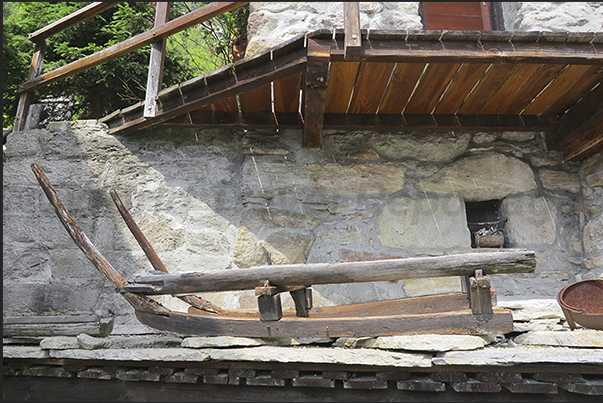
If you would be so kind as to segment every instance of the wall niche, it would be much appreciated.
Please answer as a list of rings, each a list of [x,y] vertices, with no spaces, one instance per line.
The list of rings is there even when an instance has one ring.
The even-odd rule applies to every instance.
[[[504,248],[506,245],[504,226],[507,220],[500,212],[501,200],[490,200],[478,202],[465,202],[467,221],[471,236],[471,248]]]

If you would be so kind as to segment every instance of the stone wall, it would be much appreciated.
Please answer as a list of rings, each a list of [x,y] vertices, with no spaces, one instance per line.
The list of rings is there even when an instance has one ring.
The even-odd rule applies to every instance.
[[[511,31],[541,31],[564,32],[599,32],[603,30],[603,4],[600,2],[502,2],[505,26],[505,29]]]
[[[568,282],[600,275],[603,270],[601,203],[603,190],[601,153],[582,163],[564,162],[558,153],[546,152],[541,133],[492,132],[484,133],[442,133],[324,132],[324,149],[301,149],[301,130],[267,131],[152,129],[121,137],[109,135],[105,126],[92,121],[53,123],[47,128],[10,134],[3,169],[4,315],[94,314],[115,317],[115,332],[148,332],[147,328],[138,323],[128,305],[86,259],[64,230],[29,167],[37,160],[84,231],[105,257],[127,278],[152,268],[120,217],[108,193],[114,188],[170,272],[217,270],[266,264],[333,262],[466,252],[472,250],[464,202],[498,199],[507,220],[506,228],[507,246],[535,250],[538,262],[535,274],[492,276],[493,288],[502,296],[553,296]],[[458,277],[400,281],[314,286],[314,305],[330,305],[454,291],[461,287]],[[213,303],[230,308],[252,308],[257,305],[252,291],[204,294]],[[160,300],[172,309],[183,310],[185,304],[168,296]],[[290,297],[284,298],[284,307],[293,307]]]
[[[246,53],[246,58],[264,49],[275,46],[297,35],[321,29],[327,29],[331,30],[343,28],[343,2],[251,2],[250,7],[250,13],[248,25],[248,45]],[[398,29],[419,30],[423,29],[419,13],[419,2],[361,2],[359,6],[361,29],[367,29],[400,30]]]
[[[127,278],[152,268],[120,217],[107,192],[114,188],[170,272],[216,270],[270,264],[352,261],[472,251],[465,202],[497,200],[505,220],[505,247],[534,249],[537,259],[536,274],[492,276],[493,289],[503,296],[554,296],[566,283],[603,274],[603,153],[596,154],[583,162],[564,162],[560,153],[547,152],[542,133],[493,132],[478,133],[325,132],[322,150],[302,149],[300,130],[268,131],[154,129],[127,136],[109,136],[106,127],[93,121],[52,123],[47,127],[9,135],[3,170],[3,312],[4,316],[93,314],[115,317],[115,332],[142,333],[150,331],[133,317],[133,310],[93,268],[62,227],[29,168],[33,161],[40,163],[63,200],[97,248]],[[252,2],[247,57],[299,34],[323,28],[332,29],[343,27],[342,3],[278,2]],[[580,31],[601,31],[602,8],[599,3],[503,3],[508,29]],[[393,282],[314,286],[314,305],[331,305],[457,291],[460,287],[459,278],[430,278]],[[360,3],[362,29],[422,29],[417,2]],[[257,304],[252,291],[205,294],[205,298],[227,308],[253,308]],[[160,300],[172,309],[185,310],[184,302],[163,296]],[[284,298],[285,308],[293,305],[289,297]]]

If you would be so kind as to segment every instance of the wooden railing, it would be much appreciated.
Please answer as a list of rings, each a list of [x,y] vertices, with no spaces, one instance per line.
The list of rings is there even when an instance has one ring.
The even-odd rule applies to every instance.
[[[36,44],[30,67],[27,81],[20,85],[19,90],[20,96],[13,131],[17,132],[24,129],[30,105],[33,101],[37,89],[118,57],[129,53],[148,45],[152,45],[145,100],[145,117],[151,117],[155,115],[155,97],[160,90],[163,77],[163,64],[165,53],[165,42],[167,38],[186,29],[222,14],[245,5],[250,2],[214,2],[173,20],[169,21],[170,2],[156,2],[156,10],[154,27],[150,30],[78,60],[41,75],[47,38],[100,13],[105,10],[119,4],[119,2],[95,2],[54,22],[30,34],[28,39]]]

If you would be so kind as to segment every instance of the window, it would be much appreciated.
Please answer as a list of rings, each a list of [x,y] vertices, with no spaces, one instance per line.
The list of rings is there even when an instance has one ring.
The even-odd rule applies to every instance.
[[[502,8],[500,3],[482,2],[420,2],[420,13],[425,30],[503,30],[504,26],[502,20]]]

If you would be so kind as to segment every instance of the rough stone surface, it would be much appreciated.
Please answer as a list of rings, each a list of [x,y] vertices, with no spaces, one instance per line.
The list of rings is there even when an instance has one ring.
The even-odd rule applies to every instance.
[[[548,331],[541,331],[529,332],[514,339],[517,344],[528,345],[560,346],[565,347],[582,347],[603,348],[603,331],[595,330],[588,330],[580,329],[579,330],[560,332]]]
[[[40,347],[43,349],[53,349],[57,350],[68,349],[80,348],[81,347],[76,337],[64,336],[57,336],[53,337],[47,337],[40,341]]]
[[[431,355],[380,351],[382,350],[331,348],[327,349],[314,347],[279,347],[261,346],[253,348],[244,348],[233,350],[214,350],[210,352],[211,359],[218,360],[250,361],[265,362],[277,362],[286,363],[290,362],[305,363],[339,364],[356,365],[365,365],[372,362],[379,362],[383,365],[398,367],[431,367]]]
[[[270,262],[273,264],[285,264],[304,263],[314,240],[313,234],[301,234],[283,230],[272,234],[267,238],[263,244],[270,256]]]
[[[603,10],[599,2],[514,2],[512,3],[505,3],[503,8],[505,25],[506,30],[533,31],[572,32],[596,32],[601,31],[601,25],[603,21]]]
[[[255,338],[224,336],[217,337],[191,337],[185,338],[182,342],[182,347],[193,348],[203,348],[226,347],[236,347],[243,346],[247,347],[264,345],[265,343],[263,340]]]
[[[380,240],[383,245],[405,249],[411,247],[425,248],[429,247],[454,248],[470,247],[470,237],[462,201],[456,196],[445,197],[413,199],[409,198],[400,198],[391,200],[385,207],[379,219]]]
[[[405,281],[404,286],[405,294],[409,297],[419,296],[423,295],[440,294],[455,292],[460,292],[461,286],[460,278],[456,277],[434,277],[436,278],[431,278],[409,279]]]
[[[492,283],[499,296],[554,296],[567,282],[603,274],[602,187],[588,185],[588,179],[600,172],[600,155],[594,155],[582,164],[565,162],[555,154],[541,151],[541,133],[522,136],[508,132],[458,133],[424,133],[382,133],[363,131],[325,133],[325,149],[301,149],[301,130],[265,131],[202,130],[150,130],[124,137],[108,135],[106,126],[90,121],[55,124],[8,138],[3,180],[4,275],[3,302],[6,315],[33,315],[96,314],[114,319],[113,335],[157,333],[137,320],[129,303],[115,295],[112,287],[87,260],[62,227],[28,166],[38,160],[64,202],[96,247],[127,279],[152,268],[107,195],[114,187],[170,272],[213,270],[293,262],[334,262],[466,252],[470,247],[463,193],[450,183],[438,183],[440,192],[428,190],[443,173],[468,174],[460,166],[473,166],[472,176],[458,179],[470,196],[474,178],[489,199],[503,195],[509,246],[534,249],[538,261],[535,274],[491,276]],[[315,306],[356,303],[458,290],[458,278],[425,279],[392,282],[320,285],[312,288]],[[203,298],[225,308],[257,308],[257,302],[252,290],[202,294]],[[579,193],[545,188],[540,174],[549,170],[577,176],[583,187]],[[186,311],[188,306],[179,299],[164,295],[156,299],[175,311]],[[478,168],[481,162],[496,166],[496,172]],[[282,307],[293,308],[293,300],[285,294]],[[405,146],[415,149],[417,156],[404,154]],[[380,158],[357,158],[369,151]],[[508,185],[504,193],[495,185],[501,183]],[[441,154],[427,155],[433,147]]]
[[[576,193],[580,191],[580,183],[579,178],[577,174],[573,174],[561,171],[545,170],[540,173],[540,178],[545,188],[553,190],[558,190],[571,192]]]
[[[523,321],[527,322],[536,319],[552,319],[556,320],[565,318],[560,306],[555,298],[509,298],[499,297],[497,301],[497,308],[506,309],[510,309],[513,315],[514,321],[518,322]]]
[[[60,359],[93,360],[116,361],[192,361],[199,362],[209,360],[210,356],[207,351],[194,349],[182,348],[138,348],[134,349],[105,349],[87,350],[83,349],[75,350],[52,350],[49,357]]]
[[[505,198],[501,205],[501,210],[503,210],[508,220],[505,227],[510,245],[516,247],[524,247],[529,245],[544,244],[552,244],[556,241],[557,231],[556,217],[558,213],[555,205],[543,197],[519,196]]]
[[[451,161],[462,154],[466,151],[471,137],[468,133],[447,134],[437,133],[412,133],[402,136],[398,133],[385,133],[376,135],[371,144],[375,151],[383,158],[390,160],[415,159],[423,161],[437,161],[446,162]]]
[[[501,199],[515,193],[520,193],[535,189],[537,187],[532,170],[527,164],[513,157],[509,157],[503,154],[493,153],[484,153],[463,158],[445,167],[432,176],[421,183],[420,188],[428,192],[445,193],[457,193],[466,201],[482,201],[496,199]]]
[[[3,359],[16,358],[28,359],[43,358],[49,358],[49,352],[45,350],[38,346],[3,346]]]
[[[603,360],[603,350],[596,350],[585,348],[551,347],[529,346],[522,346],[518,347],[492,347],[479,350],[469,351],[455,351],[440,353],[433,360],[433,365],[478,365],[507,366],[523,364],[546,363],[571,364],[600,364]]]
[[[253,2],[250,6],[250,13],[248,25],[248,44],[246,55],[248,57],[260,51],[279,44],[297,35],[320,29],[332,29],[343,28],[343,2]],[[392,2],[361,3],[360,12],[360,21],[362,29],[422,29],[422,25],[418,10],[419,2],[406,2],[400,3]]]
[[[424,334],[419,337],[414,335],[410,336],[403,335],[372,338],[358,341],[355,346],[358,347],[375,348],[387,350],[400,350],[423,351],[428,351],[432,352],[437,351],[466,350],[473,350],[481,348],[492,342],[494,338],[466,335],[446,335]]]

